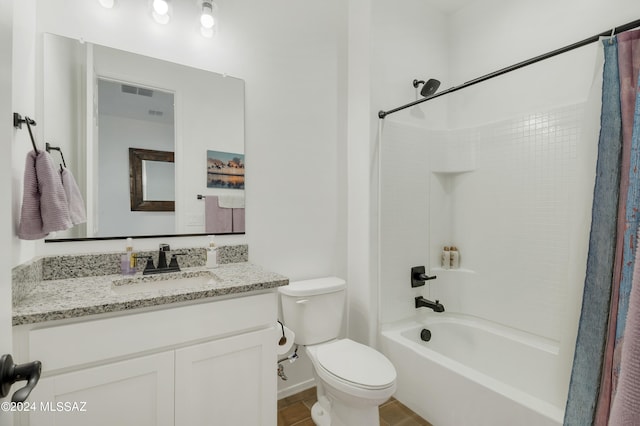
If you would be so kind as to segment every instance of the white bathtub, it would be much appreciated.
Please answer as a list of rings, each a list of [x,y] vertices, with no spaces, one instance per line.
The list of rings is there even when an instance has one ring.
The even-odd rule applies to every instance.
[[[392,361],[398,373],[398,389],[395,397],[435,426],[562,426],[565,396],[560,380],[557,343],[474,317],[446,313],[424,315],[418,319],[384,326],[380,340],[382,352]],[[431,330],[431,339],[428,343],[421,340],[420,333],[423,328]]]

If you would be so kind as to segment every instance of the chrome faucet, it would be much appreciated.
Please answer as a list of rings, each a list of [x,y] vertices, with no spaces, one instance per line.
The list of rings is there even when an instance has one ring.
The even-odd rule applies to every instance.
[[[445,310],[444,306],[437,300],[434,302],[424,298],[425,297],[419,296],[415,298],[415,308],[426,307],[431,309],[435,312],[444,312]]]

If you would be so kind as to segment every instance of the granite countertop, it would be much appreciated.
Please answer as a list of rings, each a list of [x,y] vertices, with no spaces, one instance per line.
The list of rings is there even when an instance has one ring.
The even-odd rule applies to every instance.
[[[203,267],[183,268],[183,273],[176,273],[145,276],[145,283],[130,284],[120,275],[109,275],[44,281],[27,296],[13,307],[13,326],[55,320],[73,318],[96,314],[121,311],[232,294],[237,294],[287,285],[289,281],[286,277],[266,270],[249,262],[225,264],[210,270]],[[166,286],[166,279],[203,276],[209,270],[213,275],[214,280],[200,280],[186,286],[176,287]],[[136,282],[142,276],[139,272],[135,277]],[[114,281],[120,285],[114,286]],[[159,284],[154,287],[153,282]]]

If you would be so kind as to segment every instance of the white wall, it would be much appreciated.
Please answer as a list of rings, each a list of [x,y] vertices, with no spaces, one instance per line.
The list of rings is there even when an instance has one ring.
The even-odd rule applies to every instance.
[[[198,11],[186,4],[175,3],[173,20],[166,26],[157,25],[148,15],[145,2],[119,2],[114,10],[104,10],[97,2],[48,0],[38,2],[38,33],[50,32],[209,70],[236,76],[246,81],[247,242],[250,246],[250,259],[294,279],[333,274],[344,275],[345,261],[339,254],[344,253],[345,237],[338,232],[345,227],[337,212],[344,207],[345,185],[338,181],[338,146],[345,146],[344,135],[339,129],[346,120],[338,116],[340,105],[338,86],[343,78],[339,72],[344,52],[340,40],[345,22],[341,2],[314,4],[292,4],[282,1],[265,3],[259,1],[245,2],[219,1],[220,31],[217,38],[211,40],[200,37],[198,26],[189,18]],[[116,243],[38,244],[38,254],[110,250]],[[22,155],[16,152],[14,176],[22,176]],[[31,56],[33,62],[37,35],[32,35]],[[178,239],[174,243],[179,246],[190,243],[190,239]],[[14,185],[14,193],[21,193],[19,179]],[[26,260],[27,256],[14,258],[14,264]],[[27,243],[17,241],[18,253]]]
[[[426,81],[431,78],[441,80],[440,90],[450,85],[449,58],[451,43],[448,37],[448,16],[423,0],[403,0],[391,2],[379,0],[375,0],[372,17],[372,59],[371,64],[372,84],[371,88],[372,110],[371,120],[375,122],[378,110],[389,110],[422,98],[419,92],[422,86],[416,89],[412,84],[414,79]],[[430,128],[446,128],[447,109],[438,104],[427,102],[392,115],[394,121],[418,125]]]

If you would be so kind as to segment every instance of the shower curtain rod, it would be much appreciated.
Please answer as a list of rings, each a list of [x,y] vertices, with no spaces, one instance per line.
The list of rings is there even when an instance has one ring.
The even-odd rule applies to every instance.
[[[612,36],[635,28],[640,26],[640,19],[614,28],[612,30],[603,32],[583,40],[552,51],[515,64],[501,69],[466,82],[460,85],[452,87],[443,91],[396,108],[386,111],[379,110],[378,114],[379,119],[383,119],[388,115],[436,98],[465,88],[524,67],[576,49],[598,41],[602,37]]]

